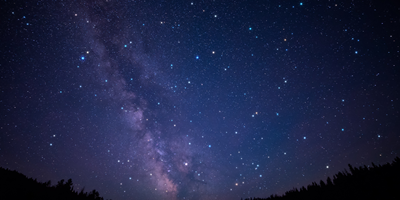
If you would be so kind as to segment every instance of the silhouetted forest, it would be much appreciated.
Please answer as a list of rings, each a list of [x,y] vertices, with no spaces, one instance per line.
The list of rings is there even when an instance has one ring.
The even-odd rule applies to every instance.
[[[95,190],[88,193],[83,189],[79,192],[74,190],[72,181],[70,178],[68,181],[60,180],[56,185],[52,186],[50,181],[43,183],[37,181],[36,179],[28,178],[24,175],[14,170],[13,171],[6,169],[0,167],[0,199],[4,200],[11,199],[38,199],[45,200],[50,199],[54,200],[55,199],[62,200],[66,199],[89,200],[103,200],[103,198],[99,196],[99,193]]]
[[[329,176],[326,181],[321,180],[319,184],[314,182],[305,188],[304,186],[299,189],[295,188],[286,192],[283,196],[273,195],[267,198],[247,198],[244,200],[282,200],[303,199],[316,200],[325,199],[323,200],[344,199],[400,199],[400,158],[396,157],[393,162],[378,166],[372,163],[372,166],[360,166],[359,168],[348,165],[350,172],[345,170],[334,175],[332,180]]]

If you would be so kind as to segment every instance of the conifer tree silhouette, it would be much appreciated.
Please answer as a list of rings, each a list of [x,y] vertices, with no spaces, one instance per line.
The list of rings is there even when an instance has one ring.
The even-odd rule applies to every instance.
[[[92,190],[89,194],[84,192],[83,188],[80,193],[76,192],[73,187],[73,183],[71,179],[68,179],[65,183],[64,179],[58,181],[56,185],[51,186],[51,180],[43,183],[38,182],[36,179],[28,178],[24,175],[20,173],[6,169],[0,167],[0,199],[37,199],[46,200],[55,199],[62,200],[71,199],[84,200],[88,199],[95,200],[103,200],[103,199],[96,190]]]
[[[342,199],[340,200],[353,199],[400,199],[400,194],[397,189],[400,188],[400,158],[396,157],[393,162],[378,166],[371,162],[371,167],[364,165],[357,168],[349,164],[348,165],[350,172],[345,169],[345,170],[334,175],[332,179],[328,176],[326,183],[321,179],[319,183],[313,182],[306,187],[302,186],[299,191],[296,187],[286,192],[281,196],[276,195],[271,195],[267,198],[252,198],[259,200],[273,199],[292,200],[304,199],[313,200],[325,199],[327,200]],[[248,198],[244,200],[250,200]]]

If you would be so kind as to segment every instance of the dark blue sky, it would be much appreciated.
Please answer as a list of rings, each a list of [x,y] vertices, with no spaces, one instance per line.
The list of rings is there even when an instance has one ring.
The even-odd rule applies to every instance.
[[[0,6],[1,15],[0,80],[0,166],[18,171],[41,181],[67,179],[72,178],[76,189],[98,190],[102,197],[116,199],[237,199],[253,196],[265,197],[326,178],[347,167],[348,162],[354,166],[385,163],[393,160],[400,152],[399,115],[399,4],[376,1],[182,1],[103,1],[3,1]]]

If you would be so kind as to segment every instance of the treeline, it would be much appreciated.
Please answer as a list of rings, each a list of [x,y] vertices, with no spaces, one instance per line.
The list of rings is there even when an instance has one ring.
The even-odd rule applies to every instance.
[[[52,199],[57,199],[62,200],[66,199],[89,200],[103,200],[103,198],[99,196],[99,193],[95,190],[89,192],[84,192],[84,188],[80,192],[74,191],[72,180],[70,179],[67,181],[61,180],[55,185],[51,187],[51,180],[43,183],[37,181],[36,179],[28,178],[24,175],[14,170],[13,171],[6,169],[0,167],[0,199],[39,199],[43,200]]]
[[[325,182],[321,180],[319,184],[314,182],[306,187],[302,187],[299,189],[295,188],[286,192],[283,196],[273,195],[267,198],[246,198],[246,200],[296,200],[301,199],[316,200],[325,199],[323,200],[344,199],[400,199],[400,158],[396,157],[393,162],[378,166],[372,163],[372,166],[360,166],[359,168],[348,165],[350,172],[345,170],[334,175],[332,180],[329,176]]]

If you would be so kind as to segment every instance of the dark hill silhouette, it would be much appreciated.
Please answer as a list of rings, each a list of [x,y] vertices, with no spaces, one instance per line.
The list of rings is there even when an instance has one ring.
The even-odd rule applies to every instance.
[[[396,157],[393,162],[378,166],[373,163],[371,167],[363,166],[358,167],[355,168],[349,164],[349,171],[345,170],[334,175],[332,179],[328,176],[326,183],[321,180],[319,184],[314,182],[306,187],[302,186],[299,190],[296,188],[286,192],[283,196],[273,195],[267,198],[247,198],[244,200],[297,200],[301,199],[314,200],[320,199],[329,200],[339,200],[372,199],[400,199],[400,158]]]
[[[74,191],[74,190],[71,178],[68,181],[60,180],[56,185],[52,186],[50,181],[43,183],[37,181],[36,179],[28,178],[24,175],[14,170],[13,171],[6,169],[0,167],[0,199],[4,200],[13,199],[38,199],[43,200],[52,199],[67,200],[65,199],[88,200],[103,200],[103,198],[99,196],[99,193],[95,190],[88,193],[83,191],[83,189],[79,192]]]

